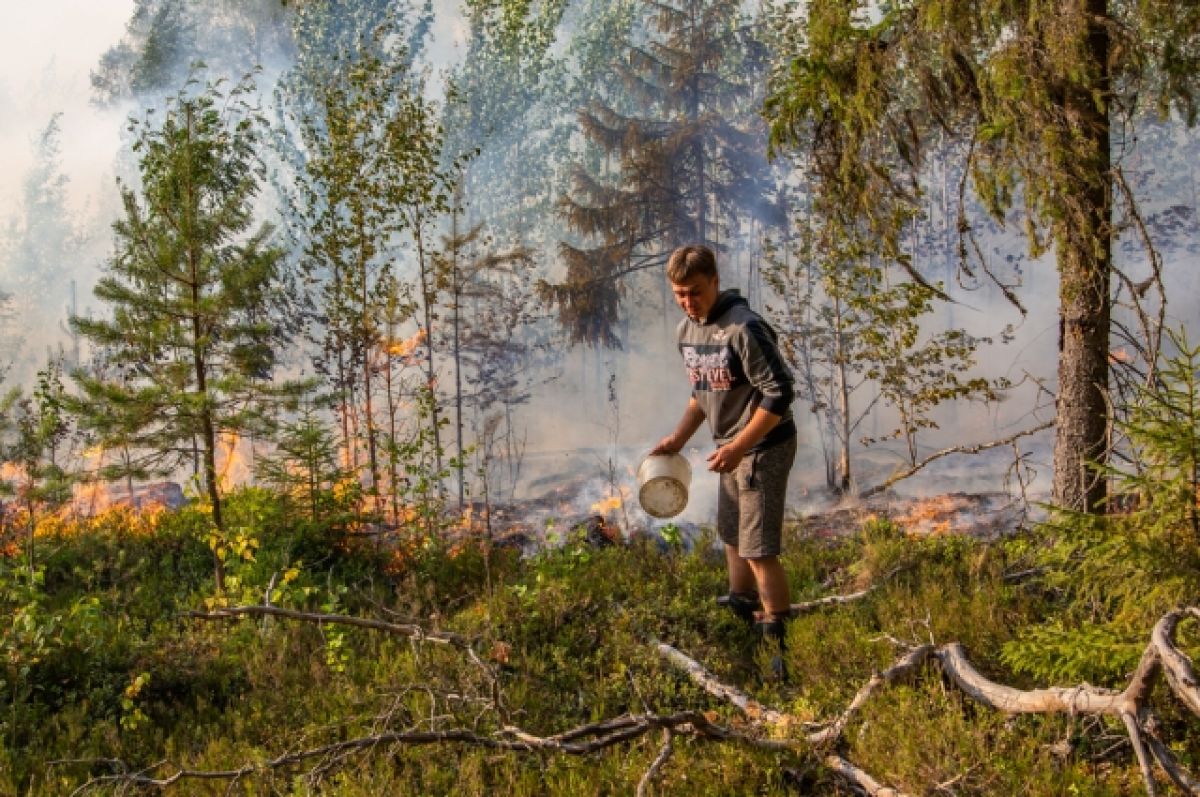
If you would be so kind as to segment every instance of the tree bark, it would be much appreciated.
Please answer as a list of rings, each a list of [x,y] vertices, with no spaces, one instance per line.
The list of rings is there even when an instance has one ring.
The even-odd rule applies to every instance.
[[[1112,258],[1110,125],[1107,106],[1110,83],[1108,16],[1106,0],[1086,0],[1087,49],[1094,76],[1065,90],[1060,134],[1077,155],[1078,175],[1061,188],[1076,195],[1063,200],[1074,209],[1055,228],[1060,285],[1059,294],[1060,326],[1056,438],[1055,442],[1053,500],[1060,506],[1083,511],[1099,512],[1106,496],[1106,480],[1090,463],[1103,463],[1106,459],[1111,413],[1108,401],[1108,356],[1111,310],[1110,281]]]

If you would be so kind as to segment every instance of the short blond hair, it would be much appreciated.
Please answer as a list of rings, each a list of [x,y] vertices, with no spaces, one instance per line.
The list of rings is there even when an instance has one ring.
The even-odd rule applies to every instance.
[[[696,276],[702,275],[714,279],[718,274],[715,254],[709,247],[701,245],[686,245],[675,249],[670,256],[667,263],[667,276],[672,283],[681,284]]]

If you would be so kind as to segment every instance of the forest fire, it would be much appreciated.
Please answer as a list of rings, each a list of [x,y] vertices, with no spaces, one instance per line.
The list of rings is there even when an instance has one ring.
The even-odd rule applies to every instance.
[[[235,486],[247,483],[252,479],[252,451],[249,444],[236,431],[221,435],[217,447],[217,463],[218,481],[222,490],[227,490]]]
[[[893,494],[882,495],[868,500],[815,513],[803,518],[802,523],[809,533],[824,537],[840,537],[853,535],[869,520],[887,520],[897,525],[909,536],[924,536],[946,534],[959,534],[988,540],[1012,531],[1026,519],[1026,511],[1022,504],[1005,493],[964,493],[960,492],[922,498],[909,498]]]
[[[0,462],[0,480],[18,482],[25,479],[25,470],[18,464],[11,462]]]
[[[390,340],[385,344],[385,349],[389,356],[400,358],[411,359],[419,346],[425,342],[427,334],[425,329],[421,328],[412,336],[406,339]]]
[[[952,531],[951,521],[957,514],[970,508],[968,499],[962,495],[946,495],[918,500],[903,512],[894,516],[893,520],[912,534],[942,534]]]
[[[627,488],[622,487],[619,491],[608,496],[594,503],[590,507],[591,511],[599,514],[606,515],[611,512],[614,512],[623,507],[625,502],[625,495]]]

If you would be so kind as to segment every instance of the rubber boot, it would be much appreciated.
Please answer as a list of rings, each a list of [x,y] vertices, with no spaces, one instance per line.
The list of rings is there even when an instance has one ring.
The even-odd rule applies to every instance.
[[[754,622],[755,612],[763,609],[758,591],[748,591],[746,592],[731,592],[726,595],[719,596],[716,600],[717,604],[729,609],[742,620],[748,624]]]
[[[779,683],[786,683],[789,679],[784,655],[786,650],[786,621],[789,616],[786,612],[782,614],[773,614],[755,624],[755,630],[762,642],[771,646],[772,656],[769,665],[771,679]]]

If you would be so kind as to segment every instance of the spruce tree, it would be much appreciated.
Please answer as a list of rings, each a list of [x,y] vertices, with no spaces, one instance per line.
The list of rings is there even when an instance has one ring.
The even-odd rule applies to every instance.
[[[765,156],[765,133],[759,117],[757,91],[766,53],[736,0],[660,0],[646,3],[620,56],[610,64],[618,82],[605,88],[578,116],[585,139],[604,159],[592,167],[580,162],[572,172],[572,187],[561,203],[569,228],[583,239],[579,244],[563,240],[559,249],[567,269],[564,282],[542,285],[543,294],[559,307],[560,319],[575,342],[612,346],[618,343],[615,327],[622,298],[621,278],[639,270],[662,266],[672,248],[685,243],[704,243],[722,250],[753,217],[777,221]]]
[[[72,326],[87,340],[106,351],[120,378],[105,378],[78,371],[75,376],[83,395],[74,406],[102,445],[130,446],[153,454],[159,472],[171,472],[197,453],[200,481],[212,513],[216,584],[223,589],[224,523],[216,460],[220,437],[250,431],[266,416],[270,401],[294,386],[287,383],[265,386],[276,361],[275,320],[272,316],[283,252],[271,243],[272,228],[264,224],[256,227],[252,207],[262,176],[255,150],[260,143],[260,123],[246,101],[254,86],[246,80],[226,92],[214,84],[200,88],[195,80],[167,102],[157,125],[152,114],[133,122],[140,186],[119,184],[125,215],[114,224],[115,250],[94,293],[111,311],[111,318],[72,318]]]

